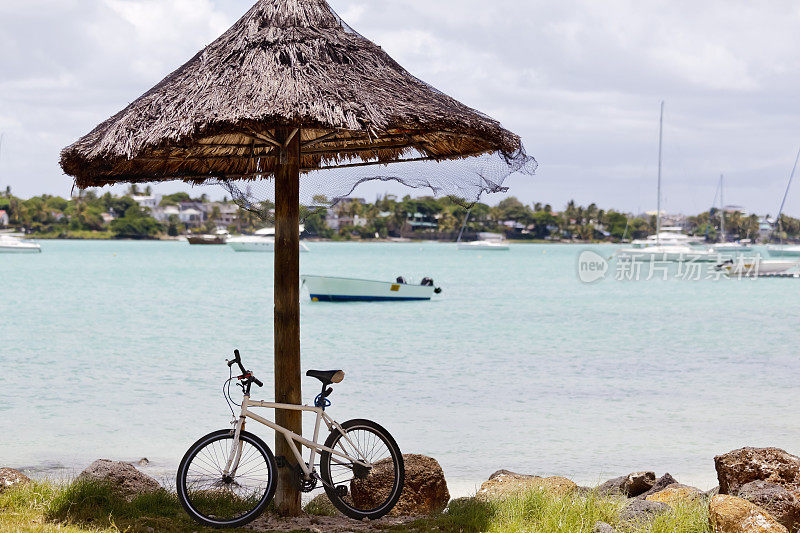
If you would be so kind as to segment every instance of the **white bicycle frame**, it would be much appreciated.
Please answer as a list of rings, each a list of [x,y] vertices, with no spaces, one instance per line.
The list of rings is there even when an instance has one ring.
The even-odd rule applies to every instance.
[[[244,430],[246,419],[250,418],[273,429],[284,436],[307,480],[314,476],[314,461],[318,452],[325,451],[331,453],[331,460],[336,463],[342,465],[356,464],[371,469],[373,465],[368,461],[348,437],[342,426],[327,414],[323,408],[304,405],[285,404],[251,400],[249,396],[245,395],[242,402],[240,416],[235,422],[234,441],[223,475],[234,477],[241,459],[243,446],[241,445],[240,434]],[[309,440],[251,411],[249,407],[260,407],[316,413],[316,419],[313,440]],[[319,434],[322,420],[324,421],[329,431],[338,430],[360,457],[356,458],[350,456],[345,453],[318,444]],[[303,460],[302,455],[296,444],[296,442],[311,449],[308,465]]]

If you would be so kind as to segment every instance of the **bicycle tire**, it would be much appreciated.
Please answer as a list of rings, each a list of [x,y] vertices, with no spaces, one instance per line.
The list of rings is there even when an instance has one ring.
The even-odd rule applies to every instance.
[[[358,520],[368,519],[373,520],[380,518],[390,512],[400,498],[404,486],[405,476],[403,456],[394,439],[385,428],[374,422],[362,419],[352,419],[340,425],[348,436],[352,436],[351,441],[343,440],[343,434],[335,427],[325,441],[325,447],[346,453],[352,457],[353,453],[347,449],[355,445],[374,466],[371,472],[358,474],[356,465],[349,465],[354,478],[346,480],[348,466],[336,463],[331,452],[323,450],[320,455],[320,470],[325,492],[333,505],[346,516]],[[374,439],[361,441],[356,438],[356,431],[372,435]],[[385,495],[376,496],[375,490],[369,486],[382,485],[381,490]],[[380,456],[381,451],[377,440],[386,448],[386,456]],[[332,472],[332,462],[334,467],[341,470],[342,475]],[[370,449],[361,449],[361,444]]]
[[[177,473],[176,484],[178,499],[188,515],[200,524],[217,529],[239,527],[252,522],[262,513],[274,496],[277,483],[277,466],[275,458],[269,447],[258,436],[245,431],[241,431],[240,438],[243,443],[251,445],[252,449],[243,448],[240,466],[235,479],[227,480],[223,479],[222,472],[227,461],[226,448],[222,442],[233,439],[233,430],[225,429],[210,433],[199,439],[188,449],[181,462]],[[233,485],[242,486],[237,480],[253,480],[257,483],[254,494],[258,498],[250,509],[250,504],[245,504],[251,497],[243,498],[234,492]],[[196,459],[198,466],[204,468],[209,474],[206,482],[195,490],[189,487],[187,481]],[[218,512],[224,504],[235,510],[238,506],[245,509],[239,514],[228,519],[212,513],[214,505]],[[203,508],[199,505],[202,499],[209,500]],[[208,452],[200,459],[201,452],[213,449],[213,453]],[[246,472],[241,471],[242,467],[250,469]],[[258,455],[263,461],[263,465],[259,463]],[[215,480],[217,474],[219,479]]]

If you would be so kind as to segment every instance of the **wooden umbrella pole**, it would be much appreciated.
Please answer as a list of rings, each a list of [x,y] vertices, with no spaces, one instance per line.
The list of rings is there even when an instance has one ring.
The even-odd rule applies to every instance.
[[[302,404],[301,385],[299,306],[299,181],[300,132],[294,128],[277,128],[276,139],[285,146],[282,151],[276,172],[275,195],[275,216],[276,222],[274,280],[274,340],[275,396],[277,403]],[[301,496],[295,485],[296,459],[282,434],[276,433],[276,455],[285,457],[291,468],[280,468],[275,502],[279,513],[286,515],[298,515],[301,511]],[[276,423],[298,434],[302,432],[301,412],[276,410]]]

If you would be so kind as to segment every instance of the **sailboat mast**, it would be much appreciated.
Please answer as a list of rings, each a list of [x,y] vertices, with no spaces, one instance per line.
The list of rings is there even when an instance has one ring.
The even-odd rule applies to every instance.
[[[782,214],[795,173],[797,168],[798,162],[800,159],[800,149],[798,151],[790,177],[780,206],[776,220],[776,226],[780,226],[780,223]]]
[[[709,215],[706,229],[705,234],[705,238],[708,242],[710,227],[713,221],[712,218],[713,209],[717,207],[717,200],[719,196],[720,192],[720,185],[718,182],[718,186],[715,190],[715,195],[713,200],[711,208],[709,210]]]
[[[661,219],[661,200],[662,196],[661,192],[662,174],[662,157],[663,133],[664,100],[661,104],[659,131],[658,171],[658,188],[657,211],[657,217],[656,240],[657,245],[660,245]]]
[[[457,243],[460,243],[467,224],[471,210],[471,206],[467,211],[465,218],[460,231],[457,239]]]
[[[4,136],[4,133],[0,133],[0,157],[2,154],[2,148]]]
[[[719,241],[721,242],[725,242],[725,213],[724,190],[724,175],[720,175],[720,205],[721,227],[720,229],[721,233]]]

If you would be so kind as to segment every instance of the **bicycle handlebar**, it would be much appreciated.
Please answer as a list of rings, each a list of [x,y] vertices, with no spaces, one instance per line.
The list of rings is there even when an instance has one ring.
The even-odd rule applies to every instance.
[[[235,364],[237,364],[242,374],[239,378],[253,383],[260,387],[263,387],[263,383],[253,375],[250,371],[246,370],[242,363],[240,353],[238,349],[235,349],[234,352],[235,359],[227,361],[227,365],[231,367]]]
[[[238,365],[242,373],[243,374],[247,373],[246,369],[242,365],[240,353],[238,349],[234,349],[234,354],[235,358],[233,360],[227,361],[227,365],[230,367],[234,364]]]

